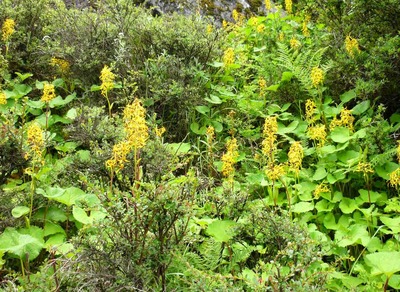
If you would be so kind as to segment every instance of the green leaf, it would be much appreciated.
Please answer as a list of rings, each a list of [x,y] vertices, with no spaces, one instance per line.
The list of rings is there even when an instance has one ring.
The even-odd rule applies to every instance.
[[[29,261],[34,260],[40,253],[44,245],[43,237],[40,237],[39,233],[36,229],[41,229],[37,227],[31,226],[31,228],[27,230],[17,230],[13,228],[7,227],[4,231],[0,236],[0,250],[8,253],[12,256],[25,260],[27,256]]]
[[[14,73],[20,78],[21,82],[22,82],[26,79],[33,76],[33,74],[29,73],[24,73],[24,74],[17,72]]]
[[[66,236],[65,234],[58,233],[50,236],[45,243],[44,246],[47,250],[50,250],[63,244],[64,242],[65,244]]]
[[[342,228],[336,231],[335,236],[335,241],[337,242],[338,246],[344,247],[356,244],[360,244],[364,246],[367,246],[371,239],[367,230],[367,226],[362,224],[354,224],[348,228],[348,231],[343,228]]]
[[[25,206],[16,206],[16,207],[12,209],[12,216],[15,218],[19,218],[29,213],[30,212],[30,208],[29,208]]]
[[[200,125],[196,122],[192,122],[194,123],[191,123],[190,127],[191,131],[195,133],[195,134],[202,135],[206,134],[207,128],[204,126],[203,125],[200,129]]]
[[[290,81],[292,79],[293,75],[293,73],[288,71],[286,71],[282,73],[281,82],[288,81]]]
[[[292,133],[294,131],[299,124],[299,121],[295,121],[297,120],[293,121],[286,127],[282,124],[280,123],[278,123],[278,132],[276,133],[283,135],[281,134]]]
[[[74,150],[78,147],[78,144],[75,142],[67,142],[66,143],[59,145],[57,145],[56,144],[55,149],[64,153],[72,152]]]
[[[64,117],[68,119],[73,120],[77,117],[77,110],[75,108],[71,108],[65,115]]]
[[[101,90],[101,86],[99,85],[92,85],[90,89],[90,91],[95,92],[96,91],[100,91]]]
[[[274,84],[276,85],[272,85],[266,88],[266,90],[270,91],[277,92],[278,88],[279,90],[280,84]]]
[[[295,213],[304,213],[310,211],[314,209],[314,203],[312,202],[301,202],[294,204],[292,207],[292,211]]]
[[[324,179],[327,175],[327,172],[325,168],[324,167],[321,167],[317,168],[312,178],[312,180],[316,181]]]
[[[223,102],[218,96],[210,94],[210,97],[209,98],[205,98],[205,100],[212,104],[222,104]]]
[[[56,201],[64,204],[68,206],[72,206],[73,205],[78,201],[84,199],[86,195],[86,193],[80,189],[75,187],[72,187],[65,189],[60,188],[56,187],[48,187],[45,192],[43,189],[38,188],[37,191],[38,194],[42,194],[43,196]]]
[[[330,212],[325,215],[324,214],[324,218],[323,223],[326,228],[332,230],[336,230],[340,227],[339,226],[336,222],[334,214],[331,212]]]
[[[47,210],[44,208],[39,209],[34,215],[33,217],[36,219],[41,219],[46,218],[46,220],[50,220],[54,222],[65,222],[68,218],[64,210],[60,209],[60,207],[54,206],[50,206]]]
[[[227,242],[233,238],[235,234],[235,230],[238,225],[238,223],[234,221],[230,220],[216,220],[209,224],[206,230],[206,234],[213,237],[215,241],[220,242]]]
[[[337,143],[344,143],[350,140],[351,138],[349,129],[344,127],[337,127],[331,132],[331,136],[330,134],[332,140]]]
[[[200,113],[204,115],[206,115],[210,112],[210,108],[207,106],[196,106],[195,109]]]
[[[339,207],[345,215],[346,214],[350,214],[354,212],[358,207],[354,199],[346,198],[347,197],[343,198],[339,205]]]
[[[351,90],[346,92],[341,95],[340,96],[340,100],[343,102],[341,103],[346,103],[351,100],[355,98],[356,97],[356,93],[355,90]]]
[[[338,159],[342,162],[350,165],[354,163],[351,162],[353,161],[357,162],[361,157],[362,154],[359,152],[352,150],[349,150],[345,151],[338,153]]]
[[[394,274],[400,271],[400,252],[379,252],[375,253],[369,254],[364,257],[366,265],[371,266],[371,275],[378,275],[382,274],[387,275],[385,276],[389,278]]]
[[[398,234],[400,231],[400,217],[394,218],[387,217],[385,216],[381,216],[380,219],[382,223],[383,223],[392,230],[393,234]]]
[[[51,108],[64,106],[65,105],[72,101],[72,100],[76,98],[76,93],[74,93],[69,95],[64,99],[60,96],[58,96],[50,101],[49,103],[49,107]]]
[[[330,212],[335,206],[336,205],[329,202],[326,200],[321,200],[315,204],[315,208],[316,208],[318,212]]]
[[[86,212],[86,211],[79,207],[75,206],[73,206],[73,208],[72,213],[75,219],[83,224],[91,224],[93,223],[93,219],[88,216]]]
[[[166,143],[165,146],[170,153],[174,155],[178,155],[185,154],[189,152],[191,147],[190,143]]]
[[[65,231],[60,225],[53,223],[49,221],[46,221],[44,228],[44,237],[55,234],[60,233],[66,236],[66,232]]]
[[[369,109],[370,107],[370,101],[368,100],[366,100],[356,105],[351,111],[353,115],[359,115],[363,113]]]

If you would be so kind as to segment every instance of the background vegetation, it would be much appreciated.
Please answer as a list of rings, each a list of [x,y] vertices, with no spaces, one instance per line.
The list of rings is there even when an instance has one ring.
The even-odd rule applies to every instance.
[[[221,24],[199,14],[188,16],[168,13],[155,18],[150,11],[124,0],[104,0],[91,7],[80,9],[69,7],[57,0],[4,1],[0,7],[2,26],[0,68],[0,288],[10,291],[393,291],[400,288],[399,214],[400,158],[399,130],[400,116],[398,104],[400,45],[397,1],[287,1],[265,2],[258,16],[238,8]]]

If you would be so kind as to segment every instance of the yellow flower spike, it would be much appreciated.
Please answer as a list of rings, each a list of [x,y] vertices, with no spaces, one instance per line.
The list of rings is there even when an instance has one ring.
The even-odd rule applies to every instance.
[[[265,29],[265,25],[263,24],[259,24],[261,25],[258,25],[256,29],[258,33],[259,32],[260,33],[264,31]]]
[[[357,39],[352,38],[350,35],[347,35],[345,41],[345,48],[348,53],[351,57],[354,57],[355,53],[359,53],[360,52],[359,45]]]
[[[0,105],[4,105],[7,104],[7,100],[6,96],[4,92],[0,92]]]
[[[239,154],[237,150],[238,149],[237,142],[236,138],[231,138],[233,139],[228,140],[226,144],[226,152],[223,154],[221,159],[223,163],[222,166],[222,172],[223,176],[229,178],[233,178],[235,171],[234,165],[236,164],[236,159],[238,158]]]
[[[117,172],[123,169],[125,165],[126,162],[128,162],[127,157],[131,150],[131,144],[127,141],[123,141],[113,146],[113,155],[112,159],[107,160],[106,163],[106,167],[112,170]]]
[[[292,0],[285,0],[285,8],[288,14],[291,14],[292,12]]]
[[[374,171],[372,167],[371,163],[367,162],[359,162],[357,166],[356,172],[357,170],[357,172],[361,172],[365,175],[367,175],[369,173],[374,173]]]
[[[70,67],[70,63],[66,60],[60,58],[54,57],[52,59],[51,57],[50,64],[52,66],[58,68],[59,71],[63,74],[65,74],[69,72]]]
[[[390,176],[389,182],[391,186],[396,188],[397,189],[400,184],[400,168],[397,168],[396,170],[390,173],[389,178]]]
[[[272,9],[271,1],[269,0],[265,0],[264,2],[266,10],[268,11]]]
[[[111,70],[106,64],[101,71],[100,79],[102,83],[100,87],[101,88],[101,92],[103,96],[106,96],[109,91],[113,88],[114,88],[114,83],[115,77],[114,72],[113,74]]]
[[[239,13],[235,8],[232,12],[232,18],[236,21],[234,22],[238,22],[240,15],[239,17]]]
[[[320,125],[313,126],[308,128],[307,130],[307,134],[310,139],[315,140],[316,140],[318,144],[317,145],[318,147],[322,147],[324,144],[326,140],[327,133],[326,132],[325,125],[320,124]]]
[[[284,38],[284,36],[285,36],[283,32],[280,32],[278,36],[278,41],[283,42]]]
[[[330,193],[330,189],[323,183],[322,183],[318,185],[317,185],[316,189],[314,191],[314,198],[317,199],[319,198],[322,193]]]
[[[324,77],[324,73],[322,69],[318,67],[313,67],[311,71],[310,78],[311,78],[312,84],[315,88],[316,87],[322,83],[323,83]]]
[[[9,19],[9,18],[5,20],[2,27],[2,40],[6,43],[14,32],[15,30],[15,22],[13,19]]]
[[[277,180],[285,174],[285,169],[284,165],[280,164],[278,165],[272,165],[272,167],[268,168],[267,169],[265,172],[267,176],[271,181],[275,181]]]
[[[156,127],[155,130],[156,136],[161,138],[162,136],[166,131],[165,127],[161,127],[161,128]]]
[[[301,142],[297,141],[297,142],[292,143],[288,153],[288,158],[289,166],[290,170],[298,174],[300,170],[302,163],[303,155],[304,157],[303,148]]]
[[[207,141],[208,147],[212,147],[211,146],[215,138],[215,130],[213,126],[208,126],[206,131]]]
[[[292,49],[296,49],[300,47],[301,45],[301,43],[294,37],[292,37],[290,41],[290,46]]]
[[[316,109],[316,105],[314,101],[309,99],[306,102],[306,119],[309,124],[313,123],[315,118],[314,116]]]
[[[305,20],[302,24],[302,33],[304,37],[309,37],[310,35],[310,33],[308,29],[308,22],[306,21]]]
[[[43,132],[40,126],[35,122],[30,124],[27,130],[27,138],[26,143],[28,144],[29,148],[29,152],[25,154],[25,159],[27,160],[31,157],[32,157],[33,163],[39,162],[39,163],[43,164],[43,160],[42,155],[44,148],[45,144]]]
[[[224,66],[226,67],[233,64],[234,62],[235,56],[234,49],[232,48],[228,48],[224,53],[223,58],[222,58]]]
[[[353,131],[353,123],[355,119],[351,112],[351,110],[348,110],[345,108],[341,110],[340,115],[341,126],[346,127],[350,130]]]
[[[275,149],[275,145],[276,135],[278,128],[277,120],[275,116],[270,116],[265,119],[263,131],[263,135],[264,139],[262,142],[262,153],[270,159],[272,160],[273,152]]]
[[[135,99],[133,103],[126,106],[124,110],[123,117],[125,133],[126,133],[127,140],[134,149],[139,149],[144,147],[149,136],[148,129],[145,118],[146,112],[145,108],[141,104],[140,99]]]
[[[41,101],[48,103],[49,102],[56,97],[54,85],[53,84],[45,83],[43,87],[43,94],[41,98]]]
[[[399,162],[400,164],[400,140],[397,141],[398,145],[396,149],[397,155],[398,164]]]

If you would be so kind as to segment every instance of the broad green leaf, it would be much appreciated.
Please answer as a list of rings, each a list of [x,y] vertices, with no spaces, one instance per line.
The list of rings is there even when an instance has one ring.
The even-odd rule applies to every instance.
[[[350,140],[351,138],[349,129],[344,127],[337,127],[332,131],[330,136],[333,141],[337,143],[344,143]]]
[[[230,220],[216,220],[209,224],[206,230],[206,234],[213,237],[215,241],[220,242],[227,242],[233,238],[235,234],[235,230],[238,225],[238,223],[234,221]]]
[[[354,107],[353,107],[351,111],[353,115],[359,115],[363,113],[369,109],[370,107],[370,101],[368,100],[366,100],[358,104]]]
[[[63,211],[60,207],[54,206],[50,206],[48,209],[44,208],[39,209],[34,215],[33,217],[36,219],[42,219],[42,221],[45,217],[47,221],[48,220],[55,222],[62,222],[66,221],[68,217],[67,216],[64,210]]]
[[[73,206],[73,208],[72,213],[75,219],[83,224],[91,224],[93,223],[93,219],[88,216],[86,212],[86,211],[79,207],[75,206]]]
[[[219,96],[213,95],[211,94],[209,98],[206,98],[204,99],[212,104],[220,104],[224,102],[218,97]]]
[[[400,217],[395,218],[391,218],[386,216],[381,216],[380,219],[382,222],[383,223],[392,230],[394,234],[398,234],[400,231]]]
[[[64,189],[56,187],[48,187],[45,192],[43,189],[37,189],[37,193],[42,194],[43,196],[56,201],[64,204],[68,206],[72,206],[73,205],[78,201],[84,199],[86,195],[86,193],[80,189],[75,187],[70,187],[66,189]]]
[[[282,73],[281,82],[288,81],[290,81],[292,79],[293,75],[293,73],[288,71],[286,71]]]
[[[385,276],[389,278],[394,274],[400,271],[400,252],[380,252],[369,254],[364,257],[365,263],[372,268],[370,273],[373,275],[378,275],[382,274],[387,275]]]
[[[195,133],[196,134],[201,135],[205,135],[207,130],[208,129],[204,126],[203,125],[200,129],[200,125],[196,122],[192,122],[194,123],[191,123],[190,127],[191,131]]]
[[[276,85],[272,85],[266,88],[266,90],[270,91],[277,92],[278,88],[279,90],[280,84],[274,84]]]
[[[336,205],[329,202],[326,200],[321,200],[315,204],[315,208],[316,208],[318,212],[330,212],[335,206]]]
[[[312,202],[301,202],[294,204],[292,207],[292,211],[295,213],[304,213],[310,211],[314,209],[314,203]]]
[[[400,275],[393,275],[390,279],[388,283],[390,287],[391,287],[397,290],[400,290]]]
[[[217,121],[213,120],[212,122],[211,120],[211,123],[217,133],[218,133],[222,132],[223,128],[223,127],[222,123],[221,123]]]
[[[312,178],[312,180],[316,181],[324,179],[327,175],[327,172],[325,168],[324,167],[321,167],[317,168]]]
[[[369,233],[367,230],[367,226],[362,224],[354,224],[349,227],[348,230],[342,229],[342,228],[336,231],[335,236],[335,241],[337,242],[338,246],[345,247],[356,244],[360,244],[364,246],[367,246],[370,241],[371,237],[370,238]]]
[[[33,76],[33,74],[29,73],[24,73],[24,74],[17,72],[14,73],[20,78],[21,82],[28,78]]]
[[[58,96],[50,101],[49,103],[49,107],[51,108],[63,106],[67,104],[72,101],[72,100],[76,98],[76,93],[74,93],[69,95],[64,99],[60,96]]]
[[[44,245],[45,248],[50,251],[51,250],[55,247],[57,247],[65,243],[66,237],[66,235],[64,234],[58,233],[50,236],[47,240]]]
[[[196,111],[198,111],[200,113],[204,115],[206,115],[210,112],[210,108],[207,106],[197,106],[195,107]]]
[[[349,164],[352,164],[351,161],[355,161],[359,160],[362,153],[352,150],[349,150],[345,151],[338,153],[338,158],[341,162]]]
[[[30,208],[29,208],[25,206],[18,206],[12,209],[12,216],[15,218],[19,218],[29,213],[30,212]]]
[[[351,100],[355,98],[356,97],[356,93],[355,90],[351,90],[346,92],[341,95],[340,94],[340,99],[344,105],[345,102],[346,103]]]
[[[66,142],[66,143],[58,145],[55,146],[55,149],[62,152],[66,153],[71,152],[77,148],[78,146],[79,145],[75,142]]]
[[[347,197],[343,198],[339,204],[339,208],[341,209],[344,214],[350,214],[354,212],[358,207],[354,199],[346,198]]]
[[[368,202],[375,203],[379,201],[386,201],[387,197],[386,193],[382,192],[369,191],[364,189],[361,189],[357,192],[359,192],[360,196],[356,198],[357,204],[360,205]]]
[[[333,213],[329,212],[324,217],[323,223],[326,228],[332,230],[336,230],[340,227],[339,226],[336,222],[335,217]]]
[[[69,109],[67,113],[66,113],[64,117],[68,119],[73,120],[77,117],[77,110],[74,108],[70,108],[72,109]]]
[[[36,100],[29,100],[25,103],[31,108],[37,109],[41,109],[45,106],[45,102],[44,102],[40,100],[34,101]]]
[[[20,259],[26,260],[26,256],[28,255],[28,260],[31,261],[37,257],[44,246],[43,236],[41,238],[39,232],[37,232],[38,227],[31,226],[30,230],[17,230],[13,228],[7,227],[4,231],[0,236],[0,250],[8,253],[12,256],[16,257]]]
[[[185,154],[189,152],[191,147],[190,143],[166,143],[165,146],[170,153],[174,155],[178,155]]]
[[[60,225],[53,223],[50,221],[46,221],[44,228],[44,235],[45,237],[51,235],[59,233],[64,234],[66,237],[66,233],[65,231]]]
[[[280,123],[278,123],[278,132],[276,133],[281,134],[292,133],[297,127],[299,125],[299,121],[295,121],[297,120],[293,121],[287,126],[284,125]]]

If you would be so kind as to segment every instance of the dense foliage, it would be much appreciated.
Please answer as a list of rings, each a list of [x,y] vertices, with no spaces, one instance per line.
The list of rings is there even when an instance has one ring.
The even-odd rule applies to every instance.
[[[231,20],[218,25],[201,15],[183,16],[175,14],[155,17],[148,11],[125,0],[105,0],[85,9],[69,8],[60,0],[3,0],[0,9],[2,30],[0,66],[0,288],[10,291],[384,291],[400,288],[399,212],[400,162],[400,115],[398,106],[400,45],[397,1],[302,1],[297,5],[288,0],[274,3],[267,0],[259,15],[249,15],[234,9]]]

